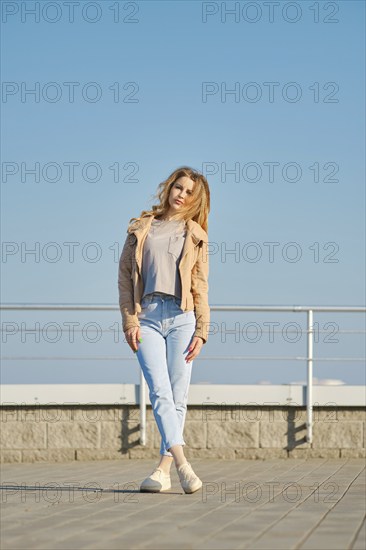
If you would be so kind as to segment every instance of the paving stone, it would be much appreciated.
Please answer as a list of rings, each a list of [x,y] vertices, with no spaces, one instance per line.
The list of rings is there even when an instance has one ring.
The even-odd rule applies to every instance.
[[[187,496],[180,486],[176,471],[172,469],[172,491],[158,494],[147,494],[138,492],[139,484],[156,463],[155,459],[82,461],[78,462],[9,463],[1,465],[2,501],[1,508],[2,550],[71,550],[134,549],[138,550],[175,549],[279,549],[289,548],[326,550],[330,548],[359,550],[364,548],[365,532],[361,524],[365,511],[364,491],[365,487],[364,458],[301,458],[291,461],[275,458],[264,460],[239,459],[225,460],[198,458],[191,464],[204,480],[204,489]],[[105,491],[93,491],[93,487],[99,487]],[[57,490],[50,488],[50,484],[56,484]],[[41,487],[49,487],[42,494]]]

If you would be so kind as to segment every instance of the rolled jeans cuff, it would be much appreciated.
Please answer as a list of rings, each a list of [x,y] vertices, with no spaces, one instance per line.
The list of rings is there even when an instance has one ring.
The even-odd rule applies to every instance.
[[[168,456],[173,456],[171,452],[167,450],[169,449],[173,446],[178,445],[182,445],[182,446],[186,445],[184,441],[182,440],[179,441],[174,441],[170,444],[169,442],[166,446],[166,451],[162,452],[161,454]]]

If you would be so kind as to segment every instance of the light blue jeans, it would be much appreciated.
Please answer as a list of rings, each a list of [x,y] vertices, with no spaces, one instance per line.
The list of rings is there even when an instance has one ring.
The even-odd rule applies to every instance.
[[[193,362],[187,363],[185,359],[195,331],[196,319],[194,310],[185,312],[180,308],[181,300],[174,296],[162,293],[153,293],[145,296],[141,302],[142,311],[138,314],[142,343],[138,342],[138,350],[136,354],[149,389],[149,395],[154,415],[161,437],[160,455],[173,456],[168,449],[177,444],[184,445],[183,433],[187,407],[187,401]]]

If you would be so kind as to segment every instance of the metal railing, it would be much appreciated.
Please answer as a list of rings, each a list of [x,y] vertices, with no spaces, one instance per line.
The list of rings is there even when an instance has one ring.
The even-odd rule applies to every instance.
[[[313,352],[313,337],[314,331],[313,314],[321,312],[354,313],[366,313],[366,307],[349,306],[253,306],[216,305],[210,307],[211,311],[221,311],[225,312],[236,311],[294,312],[307,314],[307,356],[284,357],[274,356],[211,356],[200,357],[196,360],[282,360],[306,361],[307,367],[306,394],[306,441],[312,443],[313,413],[313,364],[315,359]],[[114,305],[76,304],[0,304],[0,310],[43,311],[47,310],[56,311],[119,311],[119,306]],[[140,411],[140,445],[146,445],[146,384],[142,369],[140,369],[139,403]],[[53,360],[78,360],[82,359],[95,360],[134,360],[130,357],[94,357],[63,357],[30,357],[2,356],[2,360]],[[365,361],[366,357],[318,357],[315,361],[349,361],[354,362]],[[365,330],[348,330],[337,332],[341,333],[365,333]]]

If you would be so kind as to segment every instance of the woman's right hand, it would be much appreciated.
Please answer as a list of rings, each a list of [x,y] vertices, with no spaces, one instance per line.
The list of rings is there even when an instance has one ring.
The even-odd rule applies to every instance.
[[[141,339],[140,331],[140,327],[133,327],[127,330],[126,330],[124,334],[125,334],[126,340],[129,345],[135,353],[138,349],[138,343]]]

